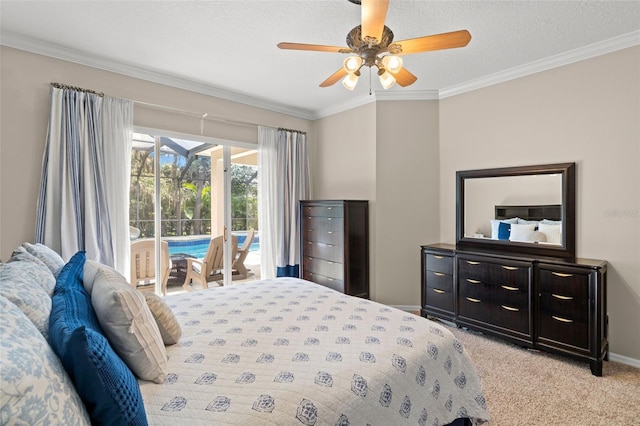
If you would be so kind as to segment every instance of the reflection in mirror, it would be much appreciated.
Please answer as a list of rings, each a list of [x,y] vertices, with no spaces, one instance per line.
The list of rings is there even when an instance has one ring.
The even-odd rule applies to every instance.
[[[461,171],[456,172],[457,207],[456,212],[456,244],[459,249],[478,249],[516,252],[552,256],[575,257],[575,163],[555,164]]]
[[[558,174],[532,175],[482,178],[470,179],[466,181],[465,198],[464,236],[470,238],[486,238],[506,240],[535,243],[560,244],[555,226],[559,226],[561,209],[544,209],[543,206],[557,206],[562,204],[562,176]],[[554,228],[543,226],[541,230],[539,224],[544,220],[546,225],[553,221]],[[499,234],[499,220],[505,224],[502,228],[505,231]],[[530,225],[514,227],[512,234],[511,224]],[[496,206],[505,206],[497,210]]]

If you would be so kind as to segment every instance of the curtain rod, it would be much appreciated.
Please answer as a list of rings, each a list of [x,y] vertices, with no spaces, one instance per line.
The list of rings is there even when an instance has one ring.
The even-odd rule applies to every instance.
[[[173,111],[181,114],[194,116],[200,118],[201,121],[206,120],[231,123],[241,125],[254,127],[265,126],[262,124],[228,119],[228,118],[217,116],[211,116],[207,113],[197,112],[182,109],[133,99],[126,99],[136,104],[164,110]],[[78,87],[55,82],[52,82],[51,85],[56,88],[63,89],[70,89],[95,94],[101,97],[104,97],[104,93]],[[291,131],[306,134],[306,132],[292,129],[278,128],[280,130]]]
[[[94,94],[100,97],[104,97],[104,93],[102,92],[98,92],[91,90],[65,84],[56,82],[52,82],[51,85],[56,88],[61,89],[73,90],[88,93]]]

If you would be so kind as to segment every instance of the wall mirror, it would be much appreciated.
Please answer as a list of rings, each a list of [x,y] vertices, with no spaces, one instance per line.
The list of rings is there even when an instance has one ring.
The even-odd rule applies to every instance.
[[[545,256],[568,257],[575,257],[575,163],[553,164],[460,171],[456,172],[456,244],[459,249],[471,250],[475,249],[505,251]]]

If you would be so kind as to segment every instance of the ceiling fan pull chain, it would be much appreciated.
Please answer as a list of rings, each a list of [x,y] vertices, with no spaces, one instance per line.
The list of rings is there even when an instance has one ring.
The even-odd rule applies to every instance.
[[[372,95],[371,78],[371,67],[369,67],[369,93],[370,97]]]

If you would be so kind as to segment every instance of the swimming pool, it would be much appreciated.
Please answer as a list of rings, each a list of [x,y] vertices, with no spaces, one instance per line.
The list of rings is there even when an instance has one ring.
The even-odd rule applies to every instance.
[[[169,247],[169,254],[174,255],[180,253],[185,253],[198,258],[203,258],[205,255],[208,248],[211,237],[209,236],[202,236],[202,238],[171,240],[167,239]],[[259,236],[256,234],[250,247],[249,251],[251,252],[259,250]],[[238,237],[238,248],[242,245],[246,239],[246,235],[241,234],[235,235]]]

